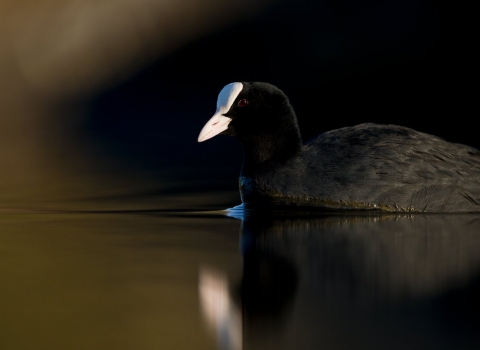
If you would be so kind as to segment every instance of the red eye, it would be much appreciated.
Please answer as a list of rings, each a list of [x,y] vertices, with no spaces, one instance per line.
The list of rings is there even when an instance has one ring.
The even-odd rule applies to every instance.
[[[239,107],[243,107],[247,105],[249,104],[247,103],[249,103],[247,99],[242,99],[238,101],[238,105]]]

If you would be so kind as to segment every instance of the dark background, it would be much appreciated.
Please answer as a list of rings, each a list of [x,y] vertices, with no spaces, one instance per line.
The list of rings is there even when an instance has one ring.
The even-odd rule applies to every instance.
[[[205,36],[145,68],[136,76],[88,101],[89,117],[87,132],[95,132],[97,137],[127,141],[130,151],[150,162],[152,157],[174,165],[200,163],[240,166],[236,141],[223,136],[201,144],[195,144],[200,129],[215,111],[217,95],[223,86],[233,81],[265,81],[276,85],[287,93],[297,113],[302,134],[305,140],[327,130],[367,122],[399,124],[440,136],[450,141],[480,147],[474,120],[475,108],[472,96],[473,74],[472,38],[468,10],[439,2],[420,0],[394,1],[304,1],[278,1],[262,14]]]
[[[476,67],[474,21],[472,9],[459,3],[425,0],[368,0],[286,1],[269,1],[264,7],[238,19],[235,8],[220,12],[221,24],[212,29],[206,30],[160,54],[149,55],[155,59],[131,61],[118,79],[109,79],[107,83],[69,93],[56,103],[55,113],[67,116],[54,120],[55,134],[63,137],[54,146],[54,153],[63,152],[61,167],[76,175],[84,168],[89,168],[102,189],[108,189],[114,179],[124,176],[127,180],[110,191],[95,190],[95,194],[115,192],[120,186],[122,193],[135,193],[140,190],[133,183],[149,183],[142,191],[149,193],[212,191],[237,191],[237,177],[241,164],[241,150],[237,140],[223,136],[197,144],[198,132],[215,111],[217,95],[224,85],[237,81],[265,81],[276,85],[288,95],[296,112],[304,140],[331,129],[367,122],[398,124],[443,137],[447,140],[480,148],[480,142],[475,121],[478,113],[473,91],[476,85]],[[179,29],[173,27],[162,32],[163,38],[174,37]],[[111,65],[117,64],[113,53],[105,62]],[[50,125],[42,137],[51,141]],[[98,173],[110,174],[100,183]],[[83,182],[63,177],[62,181],[79,183]],[[51,98],[48,94],[40,95],[39,101]],[[181,27],[182,17],[173,21]],[[150,47],[155,47],[155,41],[149,41]]]

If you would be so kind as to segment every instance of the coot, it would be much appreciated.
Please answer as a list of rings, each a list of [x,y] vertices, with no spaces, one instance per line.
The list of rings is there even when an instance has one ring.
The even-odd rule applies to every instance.
[[[261,82],[236,82],[227,85],[222,89],[218,97],[216,112],[201,131],[197,141],[201,142],[220,134],[235,136],[241,143],[244,155],[239,184],[242,202],[247,205],[287,205],[313,207],[328,209],[369,209],[383,211],[416,212],[457,212],[480,211],[480,151],[465,145],[450,143],[441,138],[400,126],[366,123],[325,132],[303,144],[294,110],[286,95],[276,86]]]

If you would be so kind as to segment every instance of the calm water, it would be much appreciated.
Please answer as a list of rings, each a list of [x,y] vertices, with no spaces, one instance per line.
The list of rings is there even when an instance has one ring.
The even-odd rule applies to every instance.
[[[0,349],[344,349],[478,349],[480,345],[480,215],[369,215],[357,213],[298,213],[247,212],[238,209],[226,211],[173,211],[90,213],[1,213],[0,218]]]

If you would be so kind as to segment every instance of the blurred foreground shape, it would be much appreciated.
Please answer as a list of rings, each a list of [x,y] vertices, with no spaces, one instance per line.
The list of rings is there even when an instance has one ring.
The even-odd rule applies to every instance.
[[[87,202],[96,197],[125,195],[162,188],[161,173],[138,174],[129,164],[110,160],[108,155],[102,158],[104,150],[86,142],[78,143],[71,132],[83,127],[84,115],[76,103],[94,96],[103,90],[123,82],[151,63],[201,36],[257,13],[268,1],[245,1],[193,0],[172,1],[140,0],[112,0],[94,1],[64,0],[16,1],[4,0],[0,5],[0,136],[0,209],[67,209],[88,208]],[[118,204],[95,202],[98,206],[109,209],[117,209]],[[139,206],[130,201],[131,209]],[[149,208],[154,203],[146,203]]]

